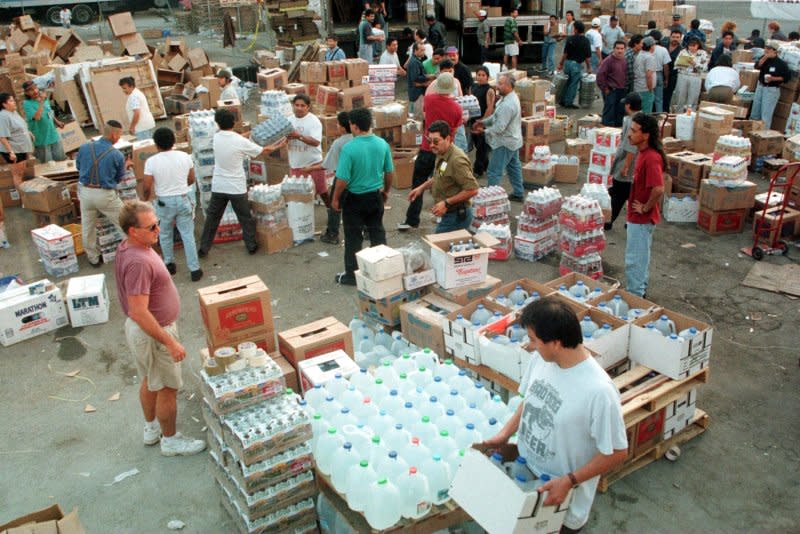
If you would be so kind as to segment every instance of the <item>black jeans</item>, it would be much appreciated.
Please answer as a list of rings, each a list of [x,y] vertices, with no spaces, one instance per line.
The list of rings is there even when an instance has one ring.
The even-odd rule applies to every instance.
[[[433,172],[436,158],[432,152],[420,149],[416,158],[412,178],[412,187],[415,188],[426,182]],[[405,223],[412,226],[418,226],[420,223],[420,217],[423,201],[423,195],[419,195],[414,201],[409,204],[406,215]]]
[[[622,125],[624,113],[624,106],[623,101],[627,94],[624,89],[612,89],[608,95],[604,95],[604,104],[602,114],[602,124],[605,126],[618,127]]]
[[[327,224],[325,233],[331,236],[338,236],[341,219],[341,212],[334,210],[329,206],[327,209]],[[329,198],[333,200],[333,194],[336,182],[335,177],[334,179],[329,192]]]
[[[486,140],[485,134],[472,134],[472,139],[476,150],[475,159],[473,170],[476,178],[484,173],[488,168],[490,148]]]
[[[614,179],[612,186],[609,190],[610,198],[611,196],[612,217],[610,222],[613,223],[616,219],[627,202],[630,195],[630,191],[632,186],[632,182],[625,182]]]
[[[380,190],[362,194],[353,194],[346,191],[342,196],[342,220],[344,236],[344,258],[345,272],[351,276],[357,269],[356,253],[361,250],[363,242],[363,231],[365,227],[368,231],[371,247],[386,243],[386,234],[383,225],[384,202]]]
[[[200,250],[206,253],[210,250],[221,219],[229,201],[230,202],[242,228],[244,242],[248,251],[256,250],[257,246],[255,227],[255,220],[251,213],[247,194],[236,194],[212,193],[205,216],[205,222],[200,243]]]
[[[669,77],[669,81],[664,89],[663,100],[663,108],[665,112],[670,112],[671,100],[675,90],[677,81],[677,72],[672,72],[671,70]]]

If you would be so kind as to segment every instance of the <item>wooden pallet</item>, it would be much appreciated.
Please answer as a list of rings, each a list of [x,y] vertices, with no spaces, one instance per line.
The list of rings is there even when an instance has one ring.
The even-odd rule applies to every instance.
[[[403,519],[393,527],[379,531],[371,528],[367,522],[363,514],[352,510],[348,506],[345,497],[336,491],[331,482],[329,477],[323,474],[317,469],[315,473],[320,491],[324,492],[334,506],[347,518],[348,522],[356,532],[392,534],[429,534],[470,520],[470,516],[454,503],[450,501],[440,506],[434,506],[428,514],[417,520],[412,521],[407,519]]]
[[[705,432],[710,422],[710,419],[707,413],[699,409],[695,410],[695,416],[691,424],[670,439],[661,442],[627,462],[619,468],[601,477],[598,486],[598,491],[602,492],[606,492],[611,484],[663,457],[666,452],[673,446],[685,443]]]

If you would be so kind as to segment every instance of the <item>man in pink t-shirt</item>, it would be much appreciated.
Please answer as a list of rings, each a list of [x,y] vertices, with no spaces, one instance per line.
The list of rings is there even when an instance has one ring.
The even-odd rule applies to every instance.
[[[145,418],[144,433],[144,445],[154,445],[160,441],[162,455],[169,456],[197,454],[205,449],[206,442],[185,437],[176,431],[177,403],[177,391],[182,386],[181,363],[187,353],[179,340],[176,322],[180,312],[179,295],[165,264],[152,247],[158,241],[159,227],[157,218],[151,205],[137,200],[126,202],[120,213],[119,225],[128,238],[119,245],[116,256],[115,274],[119,301],[126,316],[125,335],[142,380],[140,388],[140,401]]]

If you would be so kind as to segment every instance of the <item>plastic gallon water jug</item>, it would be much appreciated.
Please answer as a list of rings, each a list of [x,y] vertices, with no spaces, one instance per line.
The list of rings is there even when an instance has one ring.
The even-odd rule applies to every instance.
[[[596,330],[592,333],[593,339],[597,339],[607,335],[611,333],[612,329],[608,323],[604,323],[602,327]]]
[[[341,373],[336,373],[333,379],[325,383],[325,387],[329,393],[338,399],[341,394],[345,391],[349,384],[349,381],[343,377]]]
[[[356,387],[362,394],[366,393],[368,386],[373,379],[371,375],[368,373],[367,368],[361,367],[357,373],[351,375],[350,379],[350,383]]]
[[[460,370],[454,363],[452,359],[445,359],[434,371],[434,375],[437,377],[440,377],[445,381],[458,375]]]
[[[430,444],[438,434],[438,429],[434,423],[432,423],[430,417],[424,414],[420,419],[413,427],[410,431],[413,436],[419,438],[423,444]]]
[[[442,376],[435,376],[432,382],[425,388],[425,392],[431,396],[435,396],[438,398],[443,398],[448,395],[451,389],[450,387]],[[441,369],[445,368],[445,364],[439,367]]]
[[[667,315],[662,315],[655,323],[655,328],[664,335],[668,337],[671,333],[676,333],[675,323],[669,319]]]
[[[344,406],[348,408],[352,411],[362,402],[364,396],[357,388],[354,384],[350,384],[347,388],[339,397],[339,402]]]
[[[435,352],[428,348],[425,348],[420,351],[413,353],[412,357],[415,361],[415,367],[417,368],[424,367],[430,370],[432,370],[439,364],[438,357]]]
[[[698,332],[697,328],[693,327],[691,327],[681,331],[678,335],[680,337],[687,340],[693,339],[697,334]]]
[[[521,306],[529,296],[528,292],[523,289],[521,285],[516,285],[516,287],[509,293],[508,297],[514,306]]]
[[[350,468],[357,465],[360,461],[360,453],[353,448],[351,442],[345,442],[341,448],[334,454],[331,470],[331,480],[336,490],[345,495],[347,489],[346,486],[347,479]]]
[[[386,478],[382,478],[371,485],[371,496],[367,503],[365,511],[365,517],[367,521],[373,529],[380,530],[386,529],[392,526],[401,519],[401,510],[400,495],[395,485],[390,482]]]
[[[394,341],[391,335],[386,332],[382,329],[379,329],[375,335],[373,343],[376,345],[380,345],[384,346],[388,350],[390,350]]]
[[[374,371],[376,378],[380,378],[387,387],[391,389],[399,387],[399,375],[390,362],[386,361]]]
[[[320,409],[324,401],[328,394],[327,390],[323,388],[323,386],[319,384],[306,391],[304,397],[308,404],[312,409],[316,410]]]
[[[450,500],[449,492],[450,480],[449,467],[447,463],[443,461],[439,454],[434,453],[432,457],[423,464],[422,471],[428,478],[431,495],[431,500],[433,504],[440,505],[445,503]]]
[[[348,506],[353,510],[360,512],[364,511],[368,502],[372,496],[372,484],[376,481],[377,477],[376,473],[369,465],[368,460],[361,460],[358,465],[352,467],[349,472],[346,486],[347,486],[346,494]]]
[[[590,288],[581,280],[578,281],[568,289],[573,298],[581,300],[585,300],[591,292]]]
[[[615,295],[610,301],[606,303],[609,309],[615,316],[620,317],[624,316],[629,314],[630,309],[626,301],[624,301],[620,295]]]
[[[427,478],[424,474],[420,473],[417,467],[410,467],[407,474],[398,481],[398,488],[400,492],[400,501],[402,504],[402,516],[412,520],[420,518],[427,514],[431,510],[430,493],[430,489]]]
[[[391,428],[383,434],[384,443],[390,451],[395,451],[402,450],[412,437],[408,430],[405,429],[403,424],[398,423],[392,428]]]
[[[394,389],[391,389],[388,395],[382,400],[381,407],[384,410],[388,413],[393,415],[398,413],[402,408],[404,404],[402,399],[399,394],[398,390]]]
[[[432,453],[428,447],[417,437],[413,437],[403,450],[401,450],[401,454],[404,460],[412,467],[421,468],[426,460],[431,457]]]
[[[581,330],[584,336],[588,334],[593,334],[598,328],[598,326],[592,319],[588,314],[581,320]]]
[[[481,434],[475,429],[475,425],[472,423],[467,423],[463,428],[458,430],[455,434],[454,439],[458,448],[463,449],[469,448],[475,443],[479,443],[483,440]]]
[[[404,373],[407,374],[415,370],[415,361],[408,352],[404,353],[398,358],[393,362],[393,367],[394,366],[399,375]]]
[[[315,460],[318,468],[323,474],[327,475],[331,474],[332,461],[334,453],[343,446],[344,442],[342,438],[337,432],[335,428],[330,427],[324,435],[320,437],[317,443],[317,448],[314,452]]]
[[[454,410],[448,409],[446,413],[433,421],[439,431],[443,430],[447,430],[450,432],[455,432],[465,424],[456,414]]]

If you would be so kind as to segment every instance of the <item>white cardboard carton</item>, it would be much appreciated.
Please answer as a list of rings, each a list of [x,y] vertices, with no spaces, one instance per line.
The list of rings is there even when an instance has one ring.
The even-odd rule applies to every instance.
[[[86,326],[108,322],[109,314],[109,299],[104,273],[81,277],[74,277],[69,280],[66,296],[66,303],[72,327]]]
[[[404,276],[403,279],[405,289],[409,291],[434,284],[436,281],[436,277],[435,270],[431,268]]]
[[[356,283],[358,290],[363,292],[372,298],[377,299],[381,299],[404,290],[403,275],[398,275],[378,281],[364,275],[360,269],[355,272]]]
[[[480,356],[481,363],[508,377],[517,382],[521,381],[530,357],[529,353],[517,344],[501,345],[490,340],[495,335],[502,334],[517,321],[514,313],[505,316],[501,319],[484,327],[479,330],[476,342]]]
[[[403,275],[405,274],[405,265],[402,253],[392,248],[385,245],[379,245],[360,250],[356,254],[356,259],[362,275],[374,281],[381,281]]]
[[[299,361],[297,365],[300,378],[300,387],[304,393],[310,389],[317,385],[322,385],[326,382],[334,378],[336,374],[341,374],[343,378],[347,378],[359,371],[359,367],[349,355],[342,350],[335,350],[335,351],[308,359]]]
[[[9,346],[19,342],[56,329],[69,323],[62,296],[61,291],[46,278],[35,283],[0,293],[0,343],[4,346]]]
[[[685,378],[700,371],[707,366],[710,356],[713,328],[707,324],[668,310],[661,312],[654,312],[635,321],[631,326],[629,357],[632,361],[648,367],[675,380]],[[662,335],[659,331],[646,328],[647,323],[656,321],[663,313],[674,322],[676,334],[691,327],[697,328],[697,333],[693,338],[684,340],[674,340]]]
[[[475,301],[448,314],[443,322],[445,350],[447,354],[465,360],[469,363],[475,365],[481,364],[481,358],[477,340],[481,328],[476,329],[471,327],[467,327],[458,323],[459,314],[468,321],[480,303],[491,313],[500,312],[504,318],[507,313],[506,308],[486,299]]]
[[[490,534],[533,534],[558,532],[566,515],[572,495],[571,490],[562,506],[543,506],[548,494],[535,491],[525,492],[507,475],[490,462],[486,456],[474,448],[466,450],[461,464],[451,485],[450,495],[476,522]],[[503,456],[505,460],[514,459]]]
[[[672,437],[691,424],[695,417],[696,407],[697,389],[695,388],[688,392],[685,396],[675,401],[666,407],[665,417],[663,431],[663,439],[666,440]]]
[[[428,235],[424,238],[431,248],[431,262],[436,274],[437,282],[445,289],[460,287],[483,282],[488,273],[488,259],[493,247],[500,244],[499,240],[484,232],[479,232],[473,236],[466,229],[452,232]],[[481,247],[468,251],[454,252],[449,252],[450,244],[472,240]]]

